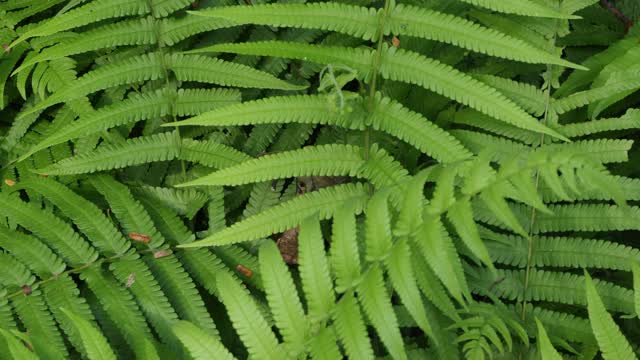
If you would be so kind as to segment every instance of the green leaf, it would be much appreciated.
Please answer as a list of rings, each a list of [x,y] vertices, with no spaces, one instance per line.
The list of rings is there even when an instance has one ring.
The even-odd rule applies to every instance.
[[[384,284],[383,272],[377,264],[370,267],[364,278],[357,288],[358,299],[367,316],[387,349],[394,359],[406,359],[405,347],[396,316],[392,306],[390,297],[387,293]]]
[[[211,235],[204,239],[188,244],[179,245],[182,247],[197,247],[228,244],[259,239],[295,227],[308,217],[316,216],[320,219],[330,218],[337,210],[345,204],[350,204],[361,211],[368,199],[368,192],[362,184],[346,184],[322,189],[299,196],[259,213]]]
[[[640,264],[637,263],[639,262],[633,262],[632,265],[633,278],[634,290],[634,299],[636,316],[640,317]]]
[[[538,351],[540,352],[542,360],[562,360],[562,357],[553,346],[541,322],[537,318],[535,319],[538,331],[537,337],[538,347]]]
[[[464,197],[457,200],[455,204],[448,211],[448,218],[454,226],[461,239],[476,257],[491,269],[495,269],[494,268],[487,249],[479,235],[478,229],[473,217],[473,212],[471,203],[468,197]]]
[[[308,330],[308,326],[304,312],[295,285],[286,265],[276,245],[273,241],[266,241],[260,248],[259,252],[260,268],[268,302],[276,324],[282,336],[289,355],[294,358],[304,351]]]
[[[224,346],[218,339],[208,334],[200,328],[187,321],[177,321],[173,328],[176,335],[187,349],[194,360],[207,360],[212,359],[231,360],[236,359]]]
[[[360,309],[352,292],[349,292],[342,297],[337,305],[333,316],[337,333],[345,349],[345,351],[349,359],[374,359],[374,355],[370,340]]]
[[[271,359],[276,359],[282,354],[282,350],[275,335],[261,313],[255,301],[246,288],[229,274],[222,272],[217,277],[220,297],[226,308],[233,325],[245,346],[246,346],[250,356],[258,358]]]
[[[333,291],[333,285],[325,252],[324,239],[321,232],[320,223],[317,219],[312,218],[308,218],[301,223],[299,228],[298,241],[299,270],[308,309],[308,316],[311,323],[319,322],[328,317],[334,306],[335,300],[335,295]]]
[[[60,309],[71,321],[74,325],[82,340],[83,346],[89,360],[104,360],[117,359],[107,341],[99,330],[92,324],[84,318],[65,309]]]
[[[0,334],[4,339],[7,343],[9,351],[9,355],[14,359],[35,360],[39,358],[23,344],[20,339],[15,336],[9,331],[0,328]]]
[[[591,321],[591,327],[602,352],[603,358],[607,360],[627,359],[632,360],[637,358],[629,343],[622,333],[620,329],[606,309],[597,291],[589,274],[585,270],[585,283],[589,317]]]

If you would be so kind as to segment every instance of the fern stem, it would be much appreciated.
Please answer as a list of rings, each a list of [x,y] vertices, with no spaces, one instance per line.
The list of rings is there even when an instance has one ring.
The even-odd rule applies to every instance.
[[[373,112],[375,104],[375,96],[377,89],[377,84],[378,70],[380,66],[381,57],[384,38],[384,29],[391,4],[391,0],[385,0],[385,2],[383,10],[379,20],[379,25],[377,33],[377,45],[370,74],[371,78],[369,93],[368,104],[367,109],[369,113]],[[367,126],[364,132],[364,150],[365,152],[364,157],[365,161],[369,160],[369,155],[371,143],[371,130],[370,126]]]
[[[526,296],[532,269],[532,259],[534,250],[533,247],[533,230],[536,219],[537,212],[535,207],[533,207],[531,212],[528,238],[527,253],[527,260],[525,272],[525,276],[523,290],[523,302],[521,315],[522,321],[526,320],[526,310],[527,300]],[[543,118],[543,124],[546,126],[548,122],[551,96],[551,78],[545,80],[546,85],[545,98],[545,106]],[[540,176],[540,171],[537,169],[535,176],[535,184],[536,192],[539,188]],[[538,147],[543,148],[545,141],[545,134],[543,133],[540,137]],[[555,24],[554,35],[552,41],[553,46],[555,46],[557,35],[557,21]],[[547,76],[552,76],[552,64],[547,64]]]

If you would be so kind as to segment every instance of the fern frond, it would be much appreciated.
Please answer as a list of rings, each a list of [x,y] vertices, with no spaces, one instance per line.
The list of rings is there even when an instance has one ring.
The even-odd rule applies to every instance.
[[[67,334],[70,342],[83,354],[87,354],[88,350],[84,349],[83,344],[82,335],[79,331],[61,311],[62,307],[91,323],[95,322],[94,316],[85,298],[81,297],[77,283],[70,276],[66,275],[58,275],[54,280],[44,283],[42,287],[46,303],[60,325],[61,329]]]
[[[154,20],[150,18],[144,18],[125,21],[109,25],[80,34],[56,45],[45,49],[35,56],[24,62],[12,73],[15,74],[28,68],[32,65],[45,61],[51,60],[106,48],[120,46],[143,45],[149,45],[157,43]]]
[[[59,16],[54,17],[26,31],[9,46],[13,47],[33,37],[41,37],[50,35],[75,28],[106,19],[129,16],[144,15],[151,12],[150,4],[146,2],[141,2],[137,0],[97,0],[80,7],[71,10]]]
[[[336,111],[333,101],[326,95],[296,95],[292,96],[273,97],[232,105],[178,122],[165,124],[162,126],[187,126],[191,125],[210,126],[233,126],[299,122],[300,123],[334,125],[352,129],[364,129],[364,121],[352,121],[353,116],[348,112]],[[356,112],[362,105],[356,102],[352,106]]]
[[[107,175],[96,175],[88,178],[88,182],[105,197],[111,209],[118,219],[123,228],[129,233],[134,232],[146,235],[151,239],[148,245],[154,249],[164,243],[164,238],[155,227],[149,215],[144,208],[133,196],[127,186]]]
[[[492,292],[501,297],[509,299],[522,299],[523,293],[526,299],[532,301],[546,301],[564,304],[587,305],[587,300],[584,292],[585,278],[571,273],[537,270],[531,271],[526,294],[524,290],[524,270],[507,270],[497,269],[497,279],[504,279],[492,287]],[[634,309],[633,298],[633,292],[626,288],[604,281],[596,281],[598,292],[602,294],[603,300],[609,310],[618,312],[633,313]],[[480,288],[489,288],[496,279],[486,271],[482,270],[470,277],[474,278],[476,286]]]
[[[463,160],[471,156],[470,152],[461,144],[447,132],[436,125],[430,122],[421,115],[406,108],[399,103],[383,96],[377,92],[373,108],[369,114],[369,119],[374,129],[382,131],[407,142],[426,154],[433,157],[437,160],[445,163]]]
[[[538,344],[538,350],[541,354],[542,360],[562,360],[561,356],[553,346],[542,323],[537,319],[535,319],[538,330],[537,338]]]
[[[58,91],[23,114],[23,116],[49,107],[63,102],[67,102],[93,93],[101,90],[120,85],[148,80],[156,80],[160,78],[164,75],[164,67],[162,55],[155,53],[150,53],[133,57],[107,64],[87,73],[69,84],[64,88]]]
[[[603,132],[623,130],[640,128],[640,110],[636,109],[630,109],[622,117],[616,118],[601,119],[577,123],[567,124],[557,130],[567,137],[579,137],[597,134]]]
[[[333,291],[333,284],[330,275],[328,262],[325,255],[324,242],[319,221],[315,219],[307,219],[300,224],[298,239],[298,255],[300,267],[299,269],[302,286],[307,301],[308,313],[308,317],[312,324],[322,321],[330,314],[333,309],[335,301],[335,295]]]
[[[607,311],[598,291],[589,274],[585,270],[585,281],[586,295],[588,302],[588,311],[591,322],[591,327],[602,352],[603,358],[607,360],[622,359],[627,359],[632,360],[637,358],[628,341],[624,336],[618,326]]]
[[[6,355],[8,355],[15,359],[36,360],[40,359],[36,355],[25,346],[21,340],[8,331],[0,328],[0,333],[7,344],[9,353]]]
[[[540,267],[546,266],[555,267],[588,268],[595,268],[630,271],[630,262],[640,261],[640,250],[635,248],[608,241],[591,239],[560,237],[534,237],[536,248],[532,255],[531,264]],[[496,241],[485,242],[494,261],[504,264],[524,267],[527,262],[526,246],[527,240],[519,236],[503,235],[487,231],[482,232],[483,238]]]
[[[206,309],[204,301],[198,291],[194,282],[175,255],[152,260],[150,258],[146,261],[154,276],[158,281],[164,293],[181,319],[187,320],[197,325],[202,329],[207,331],[212,334],[217,334],[217,329],[210,315]]]
[[[563,114],[575,109],[582,107],[600,100],[609,98],[616,94],[622,93],[640,88],[640,71],[632,69],[631,70],[623,71],[617,73],[605,84],[599,87],[592,88],[592,89],[574,93],[563,98],[555,100],[551,105],[552,110],[558,114]]]
[[[473,23],[462,18],[408,5],[400,4],[391,9],[383,31],[385,35],[390,33],[411,36],[444,42],[482,53],[526,62],[559,64],[572,67],[576,66],[532,46],[523,41]],[[381,11],[370,8],[328,2],[328,3],[294,4],[269,4],[253,6],[249,8],[244,6],[224,7],[195,12],[191,14],[227,20],[240,24],[253,24],[335,31],[367,40],[374,40],[378,35],[378,19]]]
[[[125,254],[130,247],[130,244],[113,224],[94,203],[80,196],[65,186],[51,179],[38,177],[20,182],[18,189],[23,188],[28,189],[41,194],[54,204],[68,217],[73,220],[74,223],[100,251],[105,253],[110,256]]]
[[[188,139],[182,139],[180,151],[178,155],[179,159],[199,163],[206,166],[221,169],[232,166],[238,165],[251,159],[249,156],[228,146],[211,141],[200,141]]]
[[[580,17],[567,13],[560,12],[561,9],[557,9],[533,0],[508,0],[504,1],[492,0],[458,0],[477,6],[504,13],[535,17],[541,17],[565,19],[575,19]]]
[[[476,257],[491,269],[494,269],[489,253],[480,237],[476,223],[474,222],[473,215],[472,204],[468,198],[457,199],[456,203],[451,207],[447,213],[448,219],[453,225],[460,238]]]
[[[56,250],[69,265],[84,265],[92,262],[99,256],[93,247],[76,233],[70,225],[48,211],[41,209],[33,203],[27,203],[15,197],[10,197],[5,194],[0,194],[0,211],[10,219],[27,229],[40,238],[46,240],[47,244]]]
[[[330,360],[343,357],[338,346],[338,341],[335,332],[332,328],[321,328],[311,342],[309,352],[313,360]]]
[[[57,328],[54,320],[45,303],[40,290],[34,290],[30,296],[24,296],[13,298],[12,303],[15,312],[30,334],[30,340],[32,343],[35,351],[41,358],[58,359],[69,358],[60,333]],[[8,271],[17,271],[16,267]]]
[[[399,328],[396,316],[393,310],[390,298],[386,291],[384,284],[383,273],[377,264],[369,268],[362,281],[357,287],[358,300],[362,305],[364,311],[392,357],[396,359],[407,359],[404,343]]]
[[[326,219],[332,216],[343,204],[348,204],[358,211],[362,210],[366,202],[367,192],[363,184],[346,184],[323,189],[305,194],[271,208],[237,223],[206,238],[193,243],[181,245],[181,247],[198,247],[214,245],[222,245],[258,239],[295,227],[308,217],[316,216],[320,219]]]
[[[343,296],[337,305],[334,315],[334,319],[336,331],[344,347],[347,354],[350,359],[371,359],[375,357],[371,345],[367,331],[360,309],[353,293],[349,292]]]
[[[387,257],[392,247],[391,217],[388,205],[388,192],[384,191],[378,191],[371,199],[368,203],[365,212],[366,216],[365,223],[366,234],[365,238],[366,250],[366,260],[372,262],[380,261]]]
[[[389,256],[385,261],[385,265],[394,288],[398,294],[403,304],[421,329],[434,340],[436,346],[439,346],[437,338],[433,336],[434,330],[431,325],[424,308],[424,304],[419,290],[411,261],[407,261],[411,258],[410,248],[406,238],[398,240],[394,245]]]
[[[197,34],[218,29],[226,28],[234,26],[235,23],[218,19],[214,22],[207,18],[192,15],[188,13],[185,16],[177,18],[173,17],[165,19],[162,19],[161,32],[159,39],[161,43],[168,46],[172,46],[187,38]]]
[[[332,269],[336,279],[336,291],[342,293],[354,286],[360,277],[360,257],[357,240],[357,236],[356,219],[352,208],[346,206],[337,210],[333,218],[332,233],[332,239],[330,253],[330,258]]]
[[[527,306],[527,313],[532,314],[535,318],[539,319],[548,330],[551,335],[557,338],[588,344],[595,343],[595,339],[591,331],[588,320],[571,314],[554,311],[538,307],[534,307],[529,304]],[[530,332],[534,330],[531,327]]]
[[[134,192],[141,195],[141,197],[148,197],[156,201],[159,206],[170,208],[178,214],[186,217],[191,220],[195,215],[204,205],[209,200],[206,194],[193,189],[180,189],[159,187],[155,187],[143,185],[139,187],[133,188]]]
[[[304,86],[291,84],[279,79],[268,73],[243,65],[198,55],[186,55],[175,54],[169,55],[165,60],[169,67],[179,81],[191,81],[215,84],[226,86],[233,86],[251,88],[289,90],[301,90],[307,88]]]
[[[640,266],[637,261],[632,263],[633,282],[634,290],[635,315],[640,316]]]
[[[305,343],[309,329],[303,309],[296,289],[292,278],[275,243],[271,241],[266,241],[260,248],[259,253],[260,265],[267,298],[275,323],[283,337],[284,345],[288,350],[289,356],[296,357],[305,350]]]
[[[379,71],[383,78],[414,84],[455,100],[496,118],[521,128],[544,133],[565,140],[566,138],[543,125],[497,91],[448,65],[413,52],[398,49],[384,45]],[[314,45],[273,41],[262,42],[215,45],[207,48],[207,51],[217,51],[266,56],[278,56],[305,60],[322,63],[342,64],[357,70],[363,78],[369,72],[374,52],[369,49],[357,48],[325,47]]]
[[[155,353],[154,347],[148,343],[151,332],[140,310],[129,292],[124,288],[120,286],[111,278],[99,269],[94,268],[90,268],[81,273],[81,279],[85,280],[108,315],[118,329],[124,336],[127,342],[135,353],[141,357],[148,358],[150,353]]]
[[[177,186],[225,186],[240,185],[252,182],[262,182],[267,180],[287,178],[301,176],[357,176],[357,171],[364,163],[361,153],[362,151],[359,147],[347,145],[335,145],[328,145],[307,147],[297,150],[269,155],[245,162],[235,166],[225,168],[206,176]]]
[[[217,278],[221,299],[227,309],[228,313],[233,325],[241,339],[249,351],[250,356],[261,358],[278,358],[282,351],[274,333],[271,331],[270,327],[263,317],[253,299],[243,285],[238,284],[229,274],[223,273],[219,273]]]
[[[477,75],[476,78],[498,90],[521,107],[530,113],[536,116],[540,116],[544,113],[545,107],[544,101],[545,97],[543,91],[537,87],[526,83],[516,81],[506,78],[490,75]]]
[[[0,226],[0,247],[9,252],[20,261],[23,263],[28,264],[29,268],[42,278],[46,278],[52,275],[57,275],[63,272],[66,267],[65,263],[46,245],[35,237],[13,230],[8,229],[4,226]]]
[[[100,147],[94,152],[82,154],[62,160],[45,168],[35,170],[40,174],[55,175],[67,175],[89,173],[106,170],[121,168],[156,161],[166,161],[175,159],[181,148],[180,140],[175,133],[162,133],[151,136],[129,139],[124,144],[108,145]]]
[[[206,360],[211,359],[234,360],[235,358],[224,346],[218,339],[212,336],[188,321],[179,321],[173,327],[175,334],[189,351],[189,353],[194,360]]]
[[[87,353],[87,357],[92,360],[115,360],[116,358],[106,339],[103,336],[93,325],[82,317],[74,313],[63,308],[61,311],[71,320],[82,339],[83,343],[83,347]]]

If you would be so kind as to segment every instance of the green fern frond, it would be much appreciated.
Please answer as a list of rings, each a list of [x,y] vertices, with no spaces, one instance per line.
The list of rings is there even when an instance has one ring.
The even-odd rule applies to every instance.
[[[365,223],[366,234],[365,238],[366,250],[365,260],[372,262],[377,262],[382,260],[388,256],[392,246],[391,217],[388,205],[388,192],[382,191],[378,191],[371,199],[368,203],[365,212],[366,216]]]
[[[15,336],[10,332],[6,330],[0,328],[0,334],[6,342],[8,346],[8,355],[16,359],[34,360],[38,360],[38,356],[37,356],[25,346],[23,344],[20,339]]]
[[[363,184],[347,184],[321,189],[316,192],[311,192],[287,201],[258,214],[241,221],[202,240],[189,244],[184,245],[180,247],[198,247],[214,245],[222,245],[257,239],[295,227],[308,217],[316,216],[320,219],[326,219],[332,216],[343,204],[350,204],[358,212],[362,210],[366,202],[367,192]]]
[[[640,317],[640,266],[636,260],[634,263],[633,261],[631,268],[632,268],[633,278],[634,296],[635,310],[635,314]]]
[[[536,116],[544,115],[545,105],[544,101],[545,97],[543,91],[537,87],[526,83],[516,81],[506,78],[490,75],[477,75],[476,78],[498,90],[518,105],[530,113]]]
[[[560,10],[533,0],[525,0],[521,1],[517,0],[508,0],[504,1],[492,0],[458,0],[474,5],[496,11],[511,14],[535,17],[541,17],[565,19],[575,19],[580,17],[571,14],[559,12]]]
[[[524,270],[507,270],[497,269],[497,278],[502,280],[493,286],[491,292],[502,298],[522,300],[523,293],[528,301],[544,301],[585,306],[588,302],[584,292],[585,286],[585,277],[570,273],[538,270],[534,270],[530,274],[528,287],[524,293]],[[604,281],[596,281],[598,292],[602,294],[603,300],[608,310],[630,314],[634,312],[633,294],[632,290]],[[477,288],[488,288],[495,282],[495,278],[486,270],[469,277],[475,279]]]
[[[296,95],[283,97],[273,97],[232,105],[185,120],[174,123],[169,123],[162,126],[187,126],[191,125],[210,126],[232,126],[299,122],[301,123],[334,125],[352,129],[364,129],[364,121],[352,121],[353,116],[348,112],[336,111],[334,103],[327,95]],[[355,112],[362,106],[356,102],[353,106]]]
[[[156,80],[160,78],[164,75],[164,67],[162,55],[155,53],[149,53],[114,62],[100,67],[95,70],[89,72],[69,84],[63,89],[58,91],[23,114],[22,116],[44,109],[62,102],[66,102],[115,86],[149,80]]]
[[[350,292],[345,294],[337,305],[334,315],[335,328],[339,338],[344,347],[347,354],[350,359],[373,359],[374,355],[365,324],[359,307],[354,294]]]
[[[180,151],[178,155],[179,159],[199,163],[206,166],[221,169],[232,166],[238,165],[251,159],[248,155],[228,146],[211,141],[200,141],[188,139],[182,139]]]
[[[369,40],[373,39],[377,36],[378,20],[378,13],[375,9],[336,3],[328,2],[324,3],[294,4],[260,4],[249,7],[241,6],[222,7],[190,12],[193,15],[226,20],[239,25],[247,24],[266,25],[282,27],[291,27],[334,31]]]
[[[176,335],[181,341],[185,347],[189,350],[189,353],[194,360],[220,359],[223,360],[234,360],[235,358],[224,346],[218,339],[212,336],[188,321],[180,321],[175,324],[173,328]]]
[[[181,146],[180,140],[175,133],[161,133],[155,135],[127,140],[124,144],[106,145],[99,147],[96,151],[79,155],[63,160],[44,168],[35,170],[40,174],[57,175],[67,175],[89,173],[106,170],[126,167],[156,161],[166,161],[175,159],[180,151]]]
[[[595,339],[590,329],[588,320],[571,314],[554,311],[539,307],[534,307],[529,304],[527,306],[527,313],[532,314],[537,320],[538,318],[548,330],[551,335],[558,339],[565,339],[586,344],[591,344],[595,343]],[[528,324],[530,328],[529,332],[534,331],[530,320]],[[519,311],[522,309],[515,309],[514,310]]]
[[[325,253],[322,234],[319,221],[315,219],[308,219],[300,223],[298,239],[298,254],[300,266],[299,270],[308,310],[308,318],[312,324],[322,321],[330,314],[333,309],[335,301],[335,295],[333,291],[333,284],[330,275],[328,262]]]
[[[357,235],[356,220],[353,209],[347,205],[337,210],[333,218],[332,233],[332,239],[330,253],[330,259],[332,270],[335,275],[336,281],[336,291],[342,293],[353,287],[360,278],[360,257],[357,240]]]
[[[466,149],[454,138],[448,133],[429,121],[419,114],[406,108],[399,103],[388,98],[383,97],[377,92],[375,100],[374,107],[369,113],[369,119],[374,129],[382,131],[403,140],[439,161],[444,162],[454,162],[466,159],[471,156],[470,152]]]
[[[39,276],[44,278],[53,275],[57,275],[63,272],[66,267],[65,263],[46,245],[36,238],[20,232],[6,228],[5,226],[0,226],[0,245],[4,250],[8,251],[22,263],[28,264],[29,268]]]
[[[361,154],[362,150],[358,147],[349,145],[325,145],[304,148],[297,150],[269,155],[245,162],[235,166],[225,168],[209,175],[177,186],[225,186],[240,185],[252,182],[262,182],[267,180],[287,178],[301,176],[357,176],[357,170],[365,163]]]
[[[157,204],[162,207],[167,207],[174,211],[178,214],[186,217],[191,220],[209,199],[205,193],[192,189],[180,189],[159,187],[155,187],[143,185],[139,187],[133,188],[134,193],[142,195],[140,197],[147,197],[157,201]]]
[[[404,343],[399,328],[396,316],[393,310],[390,298],[386,291],[384,284],[383,273],[378,264],[372,266],[364,276],[363,280],[357,287],[358,300],[367,316],[387,349],[394,359],[407,359]]]
[[[0,194],[0,198],[1,212],[10,219],[27,229],[40,238],[44,239],[69,265],[83,265],[93,262],[99,256],[93,247],[76,233],[70,225],[51,213],[40,208],[34,203],[27,203],[15,197],[10,197],[5,194]]]
[[[172,17],[162,20],[160,32],[159,42],[168,46],[172,46],[194,35],[214,30],[231,27],[237,24],[219,19],[212,21],[207,18],[186,14],[185,16],[177,18]]]
[[[47,178],[34,177],[34,178],[20,182],[17,189],[28,189],[41,194],[54,204],[68,217],[73,220],[74,223],[100,251],[104,252],[110,256],[125,254],[130,247],[130,245],[120,232],[95,204],[88,200],[80,196],[65,186],[53,180]]]
[[[526,62],[547,63],[583,68],[556,57],[519,40],[491,29],[485,28],[462,18],[408,5],[400,4],[391,9],[383,31],[385,35],[390,33],[410,36],[445,42],[485,54]],[[294,4],[270,4],[253,6],[249,8],[242,6],[216,8],[191,13],[200,16],[204,16],[231,21],[240,24],[253,24],[335,31],[368,40],[374,40],[378,35],[378,18],[381,12],[370,8],[328,2],[328,3]]]
[[[154,346],[148,343],[151,332],[141,312],[130,293],[124,288],[120,286],[110,277],[104,272],[99,269],[90,268],[80,274],[82,279],[86,281],[90,289],[115,325],[122,334],[133,351],[138,355],[142,357],[147,358],[155,352]]]
[[[574,93],[563,98],[555,100],[551,105],[552,110],[558,114],[563,114],[603,99],[607,99],[616,94],[622,93],[640,88],[640,71],[632,69],[631,70],[623,71],[617,73],[604,85],[592,89]]]
[[[394,246],[385,262],[392,285],[398,294],[403,304],[421,329],[434,341],[436,346],[441,346],[434,335],[434,330],[429,320],[425,310],[423,301],[417,283],[412,264],[408,259],[411,259],[411,253],[409,245],[406,238],[398,241]]]
[[[113,214],[115,214],[123,228],[129,233],[134,232],[146,235],[151,239],[148,245],[154,249],[164,243],[164,238],[155,227],[149,215],[144,208],[133,196],[127,187],[113,178],[107,175],[96,175],[89,178],[87,181],[103,195],[109,204]]]
[[[603,358],[608,360],[621,359],[627,359],[632,360],[637,358],[628,341],[624,336],[618,326],[607,311],[598,291],[589,274],[585,270],[585,281],[586,295],[588,302],[588,311],[591,322],[591,327],[602,352]]]
[[[626,114],[621,117],[617,118],[600,119],[584,122],[568,124],[564,125],[557,130],[567,137],[579,137],[597,134],[603,132],[615,131],[640,128],[640,110],[634,109],[629,109]]]
[[[279,79],[268,73],[243,65],[237,63],[227,62],[219,59],[196,55],[189,55],[173,54],[166,57],[165,61],[167,65],[175,75],[178,80],[183,81],[191,81],[222,85],[225,86],[233,86],[251,88],[273,89],[286,90],[304,90],[306,86],[291,84]]]
[[[45,49],[34,57],[22,63],[17,69],[13,71],[14,75],[30,67],[30,66],[44,61],[51,60],[106,48],[121,46],[144,45],[149,45],[157,43],[154,20],[150,18],[144,18],[125,21],[118,23],[109,25],[77,35],[75,38],[68,39],[54,46]]]
[[[235,281],[230,275],[223,273],[219,273],[217,279],[222,301],[227,309],[229,316],[236,331],[247,348],[249,352],[250,356],[262,358],[277,358],[282,354],[282,350],[275,335],[262,315],[255,302],[246,289]]]
[[[106,339],[103,336],[93,325],[82,317],[67,310],[61,309],[62,312],[69,318],[76,328],[82,339],[84,348],[87,354],[87,357],[92,360],[115,360],[116,358]]]
[[[398,49],[384,45],[382,52],[379,71],[383,78],[414,84],[455,100],[496,118],[521,128],[548,134],[560,139],[567,140],[563,136],[543,125],[497,91],[448,65],[413,52]],[[328,64],[342,64],[357,70],[363,77],[369,73],[370,67],[374,52],[368,49],[358,48],[325,47],[314,45],[273,41],[263,42],[215,45],[205,49],[209,51],[218,51],[267,56],[278,56],[305,60]]]
[[[136,15],[144,15],[151,12],[150,3],[135,0],[97,0],[69,11],[59,16],[54,17],[26,31],[16,40],[9,46],[14,47],[30,38],[46,36],[79,27],[106,19]]]
[[[534,237],[536,249],[532,256],[530,264],[540,267],[546,266],[555,267],[588,268],[595,268],[630,271],[630,262],[640,260],[640,250],[614,242],[592,239],[557,237]],[[518,236],[503,235],[484,230],[482,238],[494,240],[486,243],[490,253],[495,262],[504,264],[523,267],[527,264],[526,239]]]
[[[273,315],[275,323],[282,335],[287,352],[292,357],[296,357],[304,351],[307,335],[309,328],[299,297],[292,278],[275,243],[271,241],[267,241],[260,247],[259,256],[261,270],[267,298],[271,312]]]

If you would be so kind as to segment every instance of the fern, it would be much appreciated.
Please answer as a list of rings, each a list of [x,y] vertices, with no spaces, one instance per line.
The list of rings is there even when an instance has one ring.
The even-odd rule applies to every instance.
[[[394,358],[587,358],[636,358],[633,345],[638,342],[638,210],[637,151],[638,29],[619,22],[614,15],[635,16],[626,0],[599,7],[596,0],[507,0],[257,3],[168,0],[4,0],[0,5],[0,137],[0,353],[11,358],[223,358]],[[581,268],[594,273],[598,280],[579,274]]]

